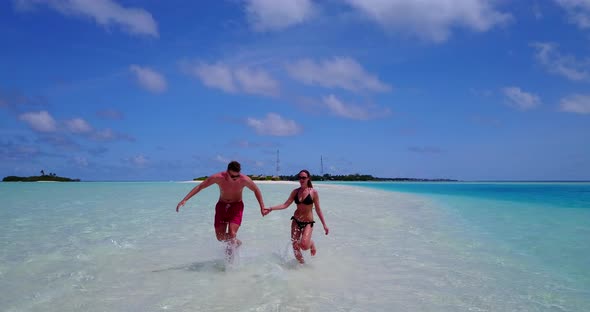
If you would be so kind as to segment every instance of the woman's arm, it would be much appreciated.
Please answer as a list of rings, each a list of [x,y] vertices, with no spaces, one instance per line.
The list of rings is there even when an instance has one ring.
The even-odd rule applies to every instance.
[[[290,205],[294,200],[295,197],[293,196],[296,196],[297,192],[298,189],[294,189],[290,194],[288,198],[283,204],[274,206],[268,208],[270,211],[275,210],[280,210],[285,209],[290,206]]]
[[[321,221],[325,231],[325,234],[328,235],[329,231],[329,229],[326,224],[323,214],[320,207],[319,193],[315,190],[314,191],[314,198],[313,196],[316,213]]]

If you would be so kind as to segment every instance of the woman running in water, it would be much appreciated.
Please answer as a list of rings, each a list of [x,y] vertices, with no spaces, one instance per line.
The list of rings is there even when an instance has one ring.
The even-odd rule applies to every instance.
[[[268,212],[275,210],[280,210],[289,207],[294,200],[297,207],[291,219],[291,238],[295,257],[300,263],[304,263],[304,259],[301,250],[310,250],[312,257],[316,254],[317,250],[315,244],[311,238],[314,224],[313,215],[313,210],[314,204],[316,213],[321,221],[326,235],[330,232],[324,219],[320,206],[319,195],[317,191],[312,187],[311,176],[308,170],[301,170],[298,175],[300,187],[292,191],[285,203],[268,208]]]

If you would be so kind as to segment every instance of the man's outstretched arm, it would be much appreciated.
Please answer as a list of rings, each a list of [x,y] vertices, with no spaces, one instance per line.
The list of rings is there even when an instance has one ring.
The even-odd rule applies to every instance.
[[[215,175],[209,177],[202,182],[191,190],[178,204],[176,208],[176,212],[179,212],[180,207],[184,206],[187,201],[193,196],[195,195],[203,189],[204,189],[210,186],[215,183],[216,183],[216,179]]]

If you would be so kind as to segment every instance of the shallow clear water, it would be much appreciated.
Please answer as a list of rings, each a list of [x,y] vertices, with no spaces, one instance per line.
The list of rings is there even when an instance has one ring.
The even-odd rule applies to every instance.
[[[453,196],[516,202],[534,204],[550,205],[555,208],[583,208],[590,209],[590,182],[339,182],[334,184],[342,185],[359,186],[368,187],[390,191],[404,192],[420,194],[441,195],[449,195]]]
[[[584,295],[590,298],[590,271],[587,267],[590,263],[590,183],[564,182],[443,183],[354,183],[344,183],[350,186],[359,186],[395,192],[404,192],[418,194],[435,202],[444,211],[463,225],[456,227],[457,235],[467,235],[485,251],[502,263],[507,260],[514,261],[528,274],[548,278],[540,282],[560,281],[553,285],[551,295],[570,293],[573,295],[569,300],[561,299],[565,304],[563,309],[573,302],[580,302],[572,307],[588,309],[588,299],[583,299]]]
[[[324,236],[320,221],[315,224],[313,236],[319,251],[316,257],[305,254],[307,264],[296,264],[289,242],[290,220],[294,206],[261,218],[254,195],[246,190],[244,220],[238,236],[244,243],[239,251],[239,261],[234,265],[225,264],[222,245],[216,241],[212,224],[218,189],[210,187],[191,199],[179,214],[174,211],[177,203],[195,184],[187,183],[0,183],[0,311],[392,311],[585,311],[590,309],[590,287],[585,265],[590,262],[588,208],[557,209],[541,205],[479,197],[400,193],[355,186],[318,184],[322,206],[331,234]],[[260,184],[265,201],[269,205],[281,204],[296,185]]]

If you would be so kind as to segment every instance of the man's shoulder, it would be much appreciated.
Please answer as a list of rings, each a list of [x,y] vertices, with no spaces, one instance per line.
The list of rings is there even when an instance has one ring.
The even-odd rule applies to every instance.
[[[224,172],[222,171],[223,172],[219,172],[211,175],[209,178],[214,179],[223,179],[224,177]]]
[[[241,174],[241,176],[240,180],[248,183],[254,183],[254,182],[249,176],[245,174]]]

